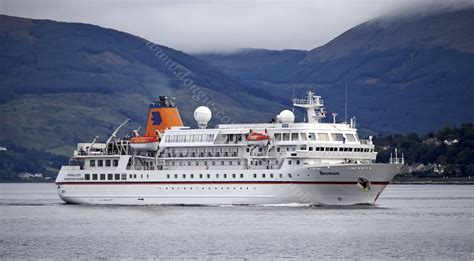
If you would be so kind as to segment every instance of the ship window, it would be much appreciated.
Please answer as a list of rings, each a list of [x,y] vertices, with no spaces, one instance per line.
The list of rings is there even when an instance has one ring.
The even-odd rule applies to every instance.
[[[313,147],[309,147],[309,151],[313,151]]]
[[[172,160],[171,165],[174,166],[175,164],[174,160],[173,162]]]
[[[132,177],[132,174],[129,174],[129,179],[132,179],[133,175]]]
[[[121,180],[127,180],[127,178],[126,174],[121,174]]]
[[[266,174],[264,173],[262,173],[262,178],[265,178],[266,176]]]
[[[247,147],[246,152],[250,152],[250,148],[248,148]]]
[[[300,133],[301,140],[306,141],[307,139],[306,133]]]
[[[288,160],[288,165],[291,165],[292,164],[291,160]]]
[[[113,160],[113,166],[116,166],[114,167],[118,166],[118,160]]]
[[[240,177],[241,178],[245,177],[244,176],[241,172]]]
[[[255,172],[253,175],[254,178],[257,178],[257,174]]]
[[[236,174],[232,174],[232,178],[236,178]]]
[[[85,179],[86,180],[90,180],[90,174],[85,174],[84,180]]]
[[[108,179],[109,180],[113,180],[113,174],[108,174],[107,180]]]
[[[120,180],[120,174],[114,174],[115,178],[115,180]]]
[[[95,167],[96,164],[94,163],[96,163],[95,160],[90,160],[90,161],[89,163],[90,167]]]
[[[195,165],[198,166],[199,164],[198,160],[197,162],[196,160]]]
[[[204,176],[201,174],[199,174],[199,178],[202,178]]]
[[[288,176],[290,178],[292,178],[292,174],[289,173]]]
[[[102,167],[103,165],[103,160],[98,160],[98,167]]]
[[[204,165],[207,166],[208,164],[208,162],[206,161],[204,161]]]
[[[168,180],[170,177],[170,175],[168,174],[166,176]]]
[[[191,164],[191,161],[188,161],[188,166],[192,165]]]
[[[111,161],[110,160],[106,160],[105,163],[106,167],[110,167],[111,165]]]
[[[219,178],[219,174],[216,174],[216,178]]]
[[[279,177],[279,178],[283,178],[283,176],[280,172]]]
[[[212,161],[212,165],[215,165],[215,161]]]
[[[327,147],[326,146],[325,151],[330,151],[330,149],[331,148]]]
[[[326,133],[318,133],[318,136],[319,140],[324,141],[329,141],[329,135]]]
[[[280,148],[277,148],[277,152],[280,152]]]
[[[240,160],[236,162],[238,163],[236,164],[241,165],[241,161]]]
[[[193,179],[194,178],[194,174],[190,174],[190,178]]]
[[[207,174],[207,178],[210,178],[210,174]]]
[[[229,165],[232,165],[233,162],[231,161],[229,161]]]
[[[223,161],[221,161],[221,165],[225,165],[225,162]]]
[[[312,141],[316,140],[316,136],[315,133],[309,133],[308,136],[309,140],[313,140]]]
[[[344,139],[343,134],[339,133],[331,133],[331,137],[333,141],[343,141]]]
[[[224,174],[224,178],[227,178],[227,174]]]
[[[297,141],[298,139],[298,133],[291,133],[291,140],[293,141]]]
[[[355,136],[352,134],[346,134],[347,140],[351,142],[355,142],[356,140],[355,141]]]
[[[98,178],[98,174],[93,174],[92,176],[92,180],[97,180]]]
[[[275,141],[280,141],[281,139],[281,133],[275,133],[274,136]]]
[[[178,175],[176,174],[174,174],[174,178],[177,179],[178,177]]]
[[[300,165],[300,160],[296,160],[296,164],[299,165]]]
[[[289,133],[283,133],[283,141],[288,141],[290,137]]]
[[[187,178],[186,177],[186,174],[182,174],[183,179]]]

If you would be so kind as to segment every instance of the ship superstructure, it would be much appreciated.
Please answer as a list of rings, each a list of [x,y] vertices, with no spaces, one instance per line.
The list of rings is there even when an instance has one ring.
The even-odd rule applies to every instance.
[[[199,128],[193,129],[183,125],[173,97],[162,97],[150,105],[146,131],[142,137],[137,131],[133,131],[133,138],[116,139],[119,127],[105,143],[79,143],[69,166],[62,166],[56,181],[59,196],[67,203],[140,205],[165,204],[181,205],[250,204],[272,204],[303,203],[329,205],[373,204],[385,187],[403,166],[403,159],[394,158],[388,163],[375,163],[376,154],[371,138],[365,140],[358,137],[354,118],[348,123],[336,123],[335,115],[332,123],[321,123],[326,114],[322,98],[309,91],[305,99],[293,99],[293,105],[307,110],[307,122],[295,123],[293,111],[283,110],[272,123],[252,124],[221,124],[214,128],[206,128],[213,113],[205,106],[198,107],[194,114]]]

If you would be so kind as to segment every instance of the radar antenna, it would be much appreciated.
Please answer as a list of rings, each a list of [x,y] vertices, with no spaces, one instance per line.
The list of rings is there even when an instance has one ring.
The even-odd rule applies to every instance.
[[[326,113],[323,106],[324,106],[323,99],[319,96],[315,95],[310,89],[307,93],[307,95],[306,99],[293,99],[293,106],[296,107],[305,108],[307,111],[307,122],[310,123],[317,123],[321,121],[321,119],[326,117]]]

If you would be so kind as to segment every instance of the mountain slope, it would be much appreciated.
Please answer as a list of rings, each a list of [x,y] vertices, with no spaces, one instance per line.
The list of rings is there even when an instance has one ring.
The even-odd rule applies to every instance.
[[[343,116],[345,86],[348,85],[349,105],[349,115],[357,115],[360,124],[368,129],[383,133],[417,131],[427,132],[449,123],[474,122],[474,93],[471,89],[474,84],[474,35],[472,28],[474,21],[474,8],[465,10],[447,11],[414,16],[395,17],[373,20],[355,27],[321,47],[308,51],[295,52],[292,56],[287,51],[249,50],[228,55],[204,54],[197,57],[209,62],[235,78],[245,82],[247,91],[256,90],[255,95],[276,95],[275,101],[291,95],[295,87],[300,93],[309,86],[316,86],[317,92],[324,96],[329,110],[338,112]],[[260,63],[252,57],[256,56],[261,60],[272,60],[276,57],[285,56],[285,61],[279,64]]]
[[[0,20],[0,87],[1,94],[0,103],[0,134],[18,144],[24,146],[47,149],[54,152],[66,153],[78,141],[90,140],[98,134],[104,140],[112,128],[127,118],[131,118],[133,128],[144,124],[148,103],[160,95],[173,95],[178,98],[177,103],[187,124],[194,125],[192,114],[195,107],[208,103],[216,115],[212,123],[235,121],[266,121],[282,106],[271,101],[253,96],[243,91],[240,82],[229,77],[211,65],[185,53],[163,46],[151,44],[144,39],[117,31],[85,24],[55,22],[46,20],[35,20],[12,17],[1,15]]]

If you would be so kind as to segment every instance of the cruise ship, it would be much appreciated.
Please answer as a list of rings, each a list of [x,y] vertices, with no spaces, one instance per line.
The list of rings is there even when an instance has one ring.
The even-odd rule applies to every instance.
[[[295,123],[295,114],[290,110],[283,110],[269,123],[245,124],[218,124],[215,129],[207,126],[212,116],[211,110],[203,105],[193,112],[198,128],[184,127],[174,97],[161,96],[149,106],[146,129],[142,135],[139,130],[133,130],[130,135],[119,139],[116,134],[127,124],[128,120],[121,124],[104,143],[97,142],[97,137],[91,142],[78,144],[68,166],[62,166],[56,179],[57,191],[60,198],[67,203],[80,204],[147,205],[265,205],[284,204],[339,205],[374,204],[384,189],[404,165],[403,158],[396,155],[387,163],[375,163],[376,153],[371,137],[364,139],[358,138],[355,117],[348,122],[336,123],[336,113],[331,122],[321,122],[326,115],[322,98],[309,91],[304,99],[293,99],[293,107],[306,110],[305,121]]]

